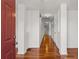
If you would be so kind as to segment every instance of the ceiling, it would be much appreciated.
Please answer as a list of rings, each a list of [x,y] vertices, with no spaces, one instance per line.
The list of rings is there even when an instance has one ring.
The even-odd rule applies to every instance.
[[[78,10],[78,0],[16,0],[20,3],[24,3],[25,4],[27,8],[34,9],[41,9],[42,11],[42,8],[44,12],[48,11],[51,12],[49,11],[53,12],[56,12],[60,6],[61,3],[67,3],[68,9],[69,10]]]

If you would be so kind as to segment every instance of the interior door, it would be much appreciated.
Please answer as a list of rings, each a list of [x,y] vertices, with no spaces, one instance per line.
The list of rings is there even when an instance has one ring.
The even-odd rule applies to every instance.
[[[15,54],[16,56],[15,51],[15,1],[13,0],[2,0],[1,3],[1,16],[2,14],[1,18],[2,16],[1,21],[1,59],[15,59]]]

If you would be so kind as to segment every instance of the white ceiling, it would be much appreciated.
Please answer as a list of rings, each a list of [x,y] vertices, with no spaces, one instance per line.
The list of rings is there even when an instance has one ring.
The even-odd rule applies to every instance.
[[[36,9],[41,8],[39,9],[43,9],[43,11],[49,11],[53,12],[57,11],[61,3],[67,3],[68,9],[69,10],[78,10],[78,0],[18,0],[19,3],[24,3],[25,4],[27,8]]]

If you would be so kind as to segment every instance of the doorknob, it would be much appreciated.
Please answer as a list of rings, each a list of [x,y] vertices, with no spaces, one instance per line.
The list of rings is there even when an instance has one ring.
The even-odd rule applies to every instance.
[[[19,42],[14,43],[17,45],[18,43]]]

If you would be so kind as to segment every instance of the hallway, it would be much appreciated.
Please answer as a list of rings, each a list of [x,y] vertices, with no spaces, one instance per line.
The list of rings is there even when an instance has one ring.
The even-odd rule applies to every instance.
[[[64,1],[60,0],[57,2],[57,0],[50,0],[50,1],[48,0],[48,2],[40,0],[31,1],[25,0],[17,0],[16,7],[16,20],[17,18],[16,23],[16,41],[18,44],[17,43],[16,48],[18,48],[18,53],[16,53],[24,56],[22,57],[27,59],[31,58],[35,59],[38,58],[36,59],[44,58],[42,59],[51,58],[56,58],[56,59],[64,57],[64,58],[66,57],[60,55],[67,55],[67,57],[68,59],[70,58],[72,59],[73,57],[71,56],[75,56],[75,55],[71,55],[76,53],[76,57],[74,57],[77,59],[77,52],[71,52],[70,50],[68,52],[67,49],[71,49],[73,51],[74,51],[74,47],[75,49],[79,48],[77,46],[77,19],[78,21],[77,16],[77,9],[75,9],[77,5],[76,1],[77,0],[70,1],[72,0],[68,0]],[[47,35],[46,35],[47,37],[46,40],[42,40],[43,36],[46,32],[47,33],[52,37],[50,37]],[[47,38],[51,38],[48,40]],[[75,1],[75,3],[73,2],[73,1]],[[74,5],[74,7],[71,6]],[[66,53],[69,52],[68,54]]]

